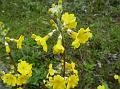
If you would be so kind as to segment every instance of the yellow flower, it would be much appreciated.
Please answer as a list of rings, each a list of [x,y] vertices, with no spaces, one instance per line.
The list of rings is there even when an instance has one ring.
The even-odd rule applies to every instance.
[[[26,84],[28,77],[27,75],[19,75],[17,79],[17,85],[19,85]]]
[[[56,45],[53,47],[53,54],[59,54],[62,53],[60,54],[64,53],[64,49],[65,50],[62,44],[62,39],[59,38]]]
[[[75,63],[72,62],[71,65],[73,73],[77,75],[78,73],[78,72],[75,68]]]
[[[22,87],[18,87],[20,88],[16,88],[19,89],[24,89]]]
[[[104,85],[100,85],[96,88],[99,89],[105,89],[105,86]]]
[[[75,14],[70,14],[66,12],[66,13],[63,14],[61,20],[62,20],[65,27],[66,28],[70,29],[75,28],[76,28],[77,25],[76,18],[74,15]]]
[[[31,38],[34,39],[37,37],[35,34],[32,34]]]
[[[71,37],[74,41],[77,35],[77,32],[73,32],[73,30],[70,35],[70,39]]]
[[[54,75],[55,71],[52,67],[52,64],[50,64],[49,67],[49,73],[52,77]]]
[[[1,77],[4,83],[6,83],[8,85],[12,86],[16,86],[16,77],[9,73],[7,74],[5,74]]]
[[[79,76],[74,75],[70,75],[72,76],[68,77],[67,82],[67,89],[74,88],[78,85],[79,78],[77,77]]]
[[[43,38],[34,34],[32,34],[32,38],[36,40],[34,41],[36,41],[38,45],[42,45],[44,51],[47,52],[48,49],[46,41],[48,40],[49,36],[50,35],[47,35],[44,37]]]
[[[6,53],[10,53],[10,48],[7,44],[6,49]]]
[[[65,82],[64,78],[59,75],[54,76],[54,79],[52,81],[52,83],[53,89],[65,89]]]
[[[72,46],[74,46],[74,48],[78,48],[79,47],[81,43],[86,43],[89,39],[90,38],[92,37],[92,33],[91,33],[89,28],[88,27],[85,31],[84,28],[81,28],[78,32],[75,39],[72,43]]]
[[[79,39],[80,43],[86,43],[89,39],[90,38],[92,37],[92,33],[91,33],[89,28],[88,27],[85,31],[84,28],[81,28],[78,32],[77,38]]]
[[[74,46],[74,49],[79,47],[80,45],[79,39],[75,39],[72,43],[72,46]]]
[[[24,36],[22,34],[17,41],[16,39],[14,40],[17,44],[17,48],[20,49],[22,48],[22,43],[24,40]]]
[[[26,75],[29,77],[33,76],[32,75],[32,70]]]
[[[119,77],[119,76],[115,74],[114,77],[114,79],[118,79]]]
[[[65,67],[66,71],[68,71],[72,72],[76,75],[78,75],[78,72],[75,68],[75,63],[74,62],[70,63],[65,62]],[[61,63],[62,61],[61,65],[63,66],[64,65],[64,61],[62,59]]]
[[[65,65],[65,69],[67,70],[71,70],[72,66],[71,68],[71,64],[66,62]]]
[[[25,61],[20,61],[22,62],[18,63],[18,67],[17,71],[23,75],[29,75],[30,72],[31,74],[32,70],[32,64],[30,64]]]

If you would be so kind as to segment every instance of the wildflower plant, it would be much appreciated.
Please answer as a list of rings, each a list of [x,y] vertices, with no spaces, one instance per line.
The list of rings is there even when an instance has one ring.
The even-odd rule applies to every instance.
[[[65,70],[65,76],[63,77],[61,76],[62,74],[64,63],[62,59],[62,61],[56,68],[55,66],[55,70],[51,63],[49,66],[49,68],[47,76],[48,80],[44,80],[45,83],[47,87],[52,87],[54,89],[66,89],[75,88],[78,84],[79,79],[78,72],[75,67],[75,63],[71,62],[73,63],[69,63],[65,62],[65,68],[66,72]]]
[[[54,33],[58,33],[57,40],[54,46],[53,47],[53,54],[56,55],[60,55],[61,57],[61,62],[55,67],[52,63],[50,64],[49,65],[48,73],[46,79],[44,82],[46,86],[47,87],[51,89],[69,89],[77,87],[79,80],[79,74],[75,64],[72,60],[71,63],[68,63],[67,60],[66,47],[65,40],[66,36],[64,35],[68,35],[71,38],[73,42],[72,41],[71,45],[73,49],[74,50],[80,47],[82,45],[80,44],[85,44],[92,36],[92,34],[89,28],[89,27],[85,29],[86,28],[79,28],[81,29],[77,31],[79,32],[75,32],[74,29],[76,29],[78,23],[76,18],[75,15],[67,12],[63,12],[62,0],[58,0],[58,4],[52,4],[51,8],[48,11],[51,17],[50,24],[53,30],[43,37],[36,34],[32,34],[31,37],[35,41],[37,45],[42,46],[43,50],[43,51],[48,52],[48,48],[47,41],[48,41],[50,37],[52,37]],[[25,85],[30,77],[32,76],[32,64],[27,63],[26,61],[20,60],[18,64],[15,61],[12,56],[11,51],[9,44],[11,42],[15,43],[17,49],[22,49],[22,44],[24,40],[24,36],[22,34],[18,39],[14,38],[8,37],[6,35],[9,30],[9,29],[6,30],[4,25],[1,21],[0,23],[0,40],[3,44],[4,43],[6,49],[6,53],[9,55],[10,59],[14,66],[14,71],[8,73],[2,72],[2,74],[1,78],[3,81],[3,82],[12,87],[14,87],[18,89],[22,89],[23,85]]]
[[[17,70],[13,69],[15,70],[8,72],[10,73],[5,73],[3,70],[1,78],[3,81],[3,82],[9,86],[13,87],[17,87],[18,89],[22,86],[27,83],[28,79],[32,76],[32,64],[30,64],[25,61],[20,60],[19,64],[18,62]]]
[[[22,48],[22,44],[24,40],[24,36],[22,34],[18,39],[7,37],[7,34],[9,30],[9,28],[5,28],[5,26],[3,22],[0,22],[0,42],[4,44],[6,49],[6,53],[10,54],[11,48],[10,50],[9,42],[13,42],[16,43],[17,48],[20,49]]]
[[[53,47],[53,54],[57,55],[61,55],[62,56],[61,63],[59,63],[57,67],[55,67],[51,64],[50,63],[49,68],[47,76],[47,80],[44,80],[45,85],[49,88],[52,89],[68,89],[75,88],[78,84],[79,79],[78,72],[75,67],[75,63],[74,62],[68,63],[66,57],[67,56],[66,52],[65,37],[66,34],[70,36],[69,37],[74,41],[71,44],[71,46],[75,49],[79,48],[81,44],[85,44],[92,36],[92,34],[89,28],[89,26],[87,29],[81,28],[80,29],[78,32],[75,32],[74,29],[76,29],[77,25],[77,20],[74,14],[69,13],[67,12],[63,12],[62,1],[63,0],[59,0],[58,3],[59,4],[52,4],[51,8],[48,11],[52,19],[50,20],[50,24],[53,30],[45,36],[43,37],[40,36],[35,34],[32,34],[31,38],[35,40],[38,45],[42,46],[44,51],[47,52],[48,52],[48,48],[47,41],[48,41],[50,37],[52,37],[54,33],[59,33],[56,44]]]
[[[0,72],[1,76],[1,79],[4,81],[2,82],[6,84],[10,87],[14,87],[18,89],[24,89],[22,88],[24,84],[25,85],[29,79],[32,75],[32,64],[27,63],[26,61],[20,60],[19,63],[16,63],[12,56],[11,51],[9,44],[11,42],[16,43],[16,47],[19,49],[23,48],[22,47],[22,44],[24,40],[24,36],[22,35],[17,39],[12,38],[8,37],[7,38],[7,34],[9,30],[8,28],[5,28],[5,26],[3,22],[0,22],[0,42],[4,45],[5,45],[7,55],[8,55],[12,64],[11,66],[14,65],[12,66],[14,67],[10,67],[10,71],[7,73],[6,73],[3,71]]]

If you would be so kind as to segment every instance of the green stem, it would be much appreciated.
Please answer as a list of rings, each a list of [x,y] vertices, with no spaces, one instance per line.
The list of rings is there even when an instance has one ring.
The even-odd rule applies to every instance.
[[[23,50],[21,48],[20,50],[24,58],[26,58],[26,56],[24,54]]]
[[[13,58],[11,53],[9,53],[9,56],[11,61],[15,68],[16,73],[17,71],[17,66],[15,60]]]

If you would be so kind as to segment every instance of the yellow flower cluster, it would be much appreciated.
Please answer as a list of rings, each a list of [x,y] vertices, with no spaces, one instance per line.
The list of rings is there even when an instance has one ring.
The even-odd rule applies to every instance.
[[[20,39],[9,38],[11,37],[6,37],[7,34],[9,30],[8,28],[5,28],[4,23],[0,21],[0,42],[4,43],[6,49],[6,53],[10,53],[11,50],[8,43],[8,42],[12,41],[10,42],[15,42],[17,44],[17,48],[20,49],[22,48],[22,44],[24,40],[24,36],[22,35],[18,38]],[[1,39],[1,37],[2,37],[2,38]]]
[[[57,30],[53,30],[53,31],[49,33],[49,34],[44,37],[43,38],[34,34],[32,34],[31,38],[33,38],[37,43],[37,44],[42,46],[44,51],[47,52],[48,51],[48,47],[46,41],[50,38],[48,37],[52,36],[53,32]],[[53,53],[55,54],[59,54],[62,53],[60,54],[64,53],[64,48],[62,44],[62,38],[61,33],[58,38],[58,40],[56,44],[53,48]]]
[[[17,86],[15,85],[20,86],[22,86],[20,85],[26,84],[28,79],[32,76],[32,64],[30,64],[25,61],[20,61],[20,63],[18,63],[17,72],[18,70],[19,74],[12,75],[14,74],[10,73],[5,74],[1,77],[3,81],[3,82],[10,86]],[[19,87],[18,89],[22,89],[23,88]]]
[[[58,67],[57,71],[56,69],[55,71],[52,67],[52,64],[49,65],[49,72],[47,76],[48,80],[49,81],[46,81],[47,84],[46,85],[47,87],[51,87],[53,89],[68,89],[75,88],[78,84],[79,79],[78,74],[78,72],[75,68],[75,63],[71,62],[73,63],[67,63],[67,61],[65,65],[66,71],[65,76],[63,77],[60,75],[63,67],[63,61]]]
[[[92,37],[92,33],[90,31],[89,27],[86,29],[82,28],[77,32],[75,32],[71,29],[75,29],[77,27],[77,23],[76,18],[74,14],[69,14],[68,12],[62,13],[62,0],[59,0],[58,3],[58,5],[52,4],[52,8],[49,9],[49,13],[52,14],[53,19],[50,20],[50,24],[53,28],[54,30],[44,37],[41,37],[34,34],[32,34],[32,38],[36,41],[38,45],[42,45],[44,51],[47,52],[48,48],[47,43],[46,45],[46,41],[47,41],[49,37],[51,37],[54,32],[59,33],[58,39],[56,44],[53,48],[53,54],[63,54],[65,50],[64,45],[65,44],[62,44],[64,39],[66,38],[64,37],[63,37],[65,32],[67,32],[69,34],[70,38],[74,39],[73,40],[72,45],[74,48],[75,49],[79,47],[80,45],[85,43]],[[49,34],[52,33],[51,35]]]

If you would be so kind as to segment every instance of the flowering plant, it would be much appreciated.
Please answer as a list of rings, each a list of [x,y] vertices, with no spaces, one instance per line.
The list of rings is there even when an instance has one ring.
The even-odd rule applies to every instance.
[[[58,3],[59,4],[52,4],[52,6],[48,11],[50,15],[53,18],[50,21],[51,27],[52,25],[53,30],[45,36],[43,37],[40,36],[35,34],[32,34],[31,38],[35,40],[38,45],[42,46],[44,51],[47,52],[48,50],[47,40],[55,33],[57,32],[59,33],[56,44],[53,47],[53,54],[57,55],[61,55],[62,57],[62,63],[61,63],[54,69],[51,63],[49,66],[48,74],[47,76],[47,80],[44,80],[44,82],[48,88],[57,89],[68,89],[75,88],[78,84],[79,79],[78,75],[78,71],[75,68],[75,64],[74,62],[68,63],[66,57],[67,56],[66,51],[66,49],[65,38],[66,32],[73,41],[71,46],[75,49],[79,48],[81,44],[85,44],[92,36],[92,32],[91,34],[89,27],[87,29],[81,28],[80,29],[78,32],[76,32],[73,30],[77,27],[77,23],[76,18],[74,14],[71,14],[67,12],[64,13],[63,10],[62,4],[62,0],[59,0]]]
[[[92,34],[89,27],[85,29],[86,28],[79,28],[81,29],[77,31],[79,32],[75,32],[74,29],[76,29],[78,23],[76,18],[75,15],[67,12],[63,12],[62,0],[58,0],[58,4],[52,4],[52,6],[48,11],[52,19],[50,20],[50,24],[53,30],[43,37],[40,36],[36,34],[32,34],[31,38],[38,44],[36,45],[42,46],[43,50],[43,51],[48,52],[48,48],[47,41],[48,41],[50,37],[52,37],[54,33],[59,33],[59,35],[57,37],[57,41],[55,45],[53,47],[53,54],[56,55],[60,55],[62,59],[61,58],[61,62],[57,67],[53,67],[53,65],[51,64],[49,64],[48,75],[47,73],[47,78],[44,82],[46,86],[46,87],[54,89],[69,89],[77,87],[79,80],[79,74],[76,68],[75,69],[75,64],[74,62],[68,63],[67,60],[66,47],[65,40],[65,36],[66,34],[71,38],[73,42],[71,44],[72,48],[75,48],[72,50],[74,50],[80,47],[81,45],[86,43],[91,37],[92,39]],[[5,39],[3,40],[2,40],[5,45],[6,49],[6,53],[9,55],[12,62],[15,68],[15,72],[11,73],[4,73],[3,71],[2,79],[4,83],[11,86],[16,87],[19,89],[21,89],[23,85],[27,83],[28,79],[32,76],[32,64],[30,64],[25,61],[19,61],[21,62],[17,65],[12,57],[11,52],[9,45],[10,42],[16,43],[16,45],[18,49],[22,49],[22,44],[24,40],[24,36],[22,35],[17,39],[5,36],[7,35],[5,34],[1,36]],[[0,30],[7,33],[6,30],[1,30],[2,29],[4,29],[4,25],[5,24],[1,23],[0,24],[1,29]]]

